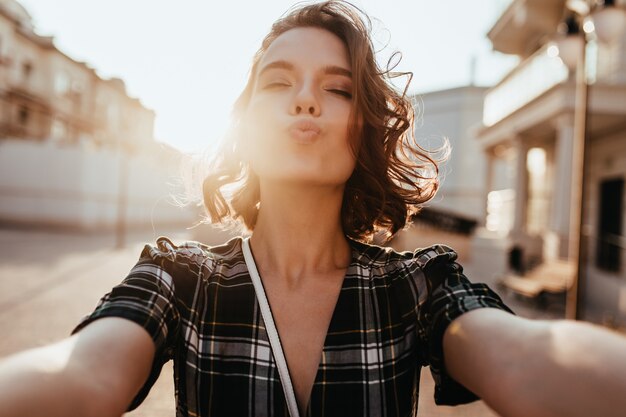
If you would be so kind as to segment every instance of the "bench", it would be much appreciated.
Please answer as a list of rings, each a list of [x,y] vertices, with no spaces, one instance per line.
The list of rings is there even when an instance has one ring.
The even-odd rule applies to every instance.
[[[522,276],[510,275],[503,276],[498,282],[499,285],[519,295],[530,299],[534,299],[542,303],[548,295],[564,295],[574,282],[576,271],[576,266],[574,262],[569,261],[553,260],[541,264]]]

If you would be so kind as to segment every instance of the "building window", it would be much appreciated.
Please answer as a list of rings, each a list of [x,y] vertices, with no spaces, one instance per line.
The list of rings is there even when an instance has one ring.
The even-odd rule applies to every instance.
[[[29,110],[26,106],[21,106],[18,111],[18,124],[21,126],[27,126],[29,119],[30,113],[29,115]]]
[[[604,270],[614,272],[619,272],[621,265],[622,239],[623,208],[624,178],[602,181],[600,184],[599,196],[600,200],[599,204],[598,235],[596,262],[597,267]]]
[[[68,74],[64,72],[60,72],[56,75],[55,80],[55,91],[60,95],[64,94],[68,92],[70,88],[71,82],[70,78]]]
[[[27,82],[29,80],[32,73],[33,67],[31,63],[30,62],[26,62],[22,64],[22,77],[23,81]]]
[[[74,109],[79,112],[82,104],[82,96],[83,88],[82,84],[78,81],[75,80],[71,83],[70,90],[68,93],[70,98],[73,101]]]

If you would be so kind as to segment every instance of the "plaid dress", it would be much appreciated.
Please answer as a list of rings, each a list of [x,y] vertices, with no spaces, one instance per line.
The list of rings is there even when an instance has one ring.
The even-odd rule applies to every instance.
[[[138,262],[123,281],[100,300],[94,312],[83,319],[72,334],[101,317],[122,317],[138,323],[150,334],[156,346],[156,352],[150,376],[128,408],[133,410],[142,402],[159,375],[164,363],[173,359],[177,416],[288,416],[283,390],[253,286],[243,256],[241,238],[235,238],[221,246],[209,247],[196,242],[187,242],[177,246],[167,238],[161,236],[154,246],[146,245]],[[463,273],[455,252],[446,246],[436,245],[411,252],[402,252],[349,240],[352,250],[352,256],[329,327],[306,414],[312,416],[416,416],[420,368],[429,365],[435,381],[435,400],[437,404],[455,405],[474,401],[478,397],[447,375],[443,362],[442,338],[447,325],[464,312],[483,307],[497,308],[513,313],[486,284],[470,283]]]

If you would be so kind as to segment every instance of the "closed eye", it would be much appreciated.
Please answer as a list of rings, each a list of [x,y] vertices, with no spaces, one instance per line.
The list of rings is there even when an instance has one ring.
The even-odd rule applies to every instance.
[[[267,84],[262,88],[267,89],[269,89],[285,87],[289,87],[290,85],[289,83],[285,82],[273,82]]]
[[[352,93],[348,91],[339,89],[328,89],[327,91],[344,97],[350,99],[352,98]]]

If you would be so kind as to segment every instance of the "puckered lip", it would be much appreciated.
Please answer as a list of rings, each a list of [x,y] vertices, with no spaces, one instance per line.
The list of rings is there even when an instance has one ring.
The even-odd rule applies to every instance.
[[[317,134],[321,133],[321,127],[316,123],[310,120],[298,120],[289,125],[289,131],[311,132],[313,134]]]

